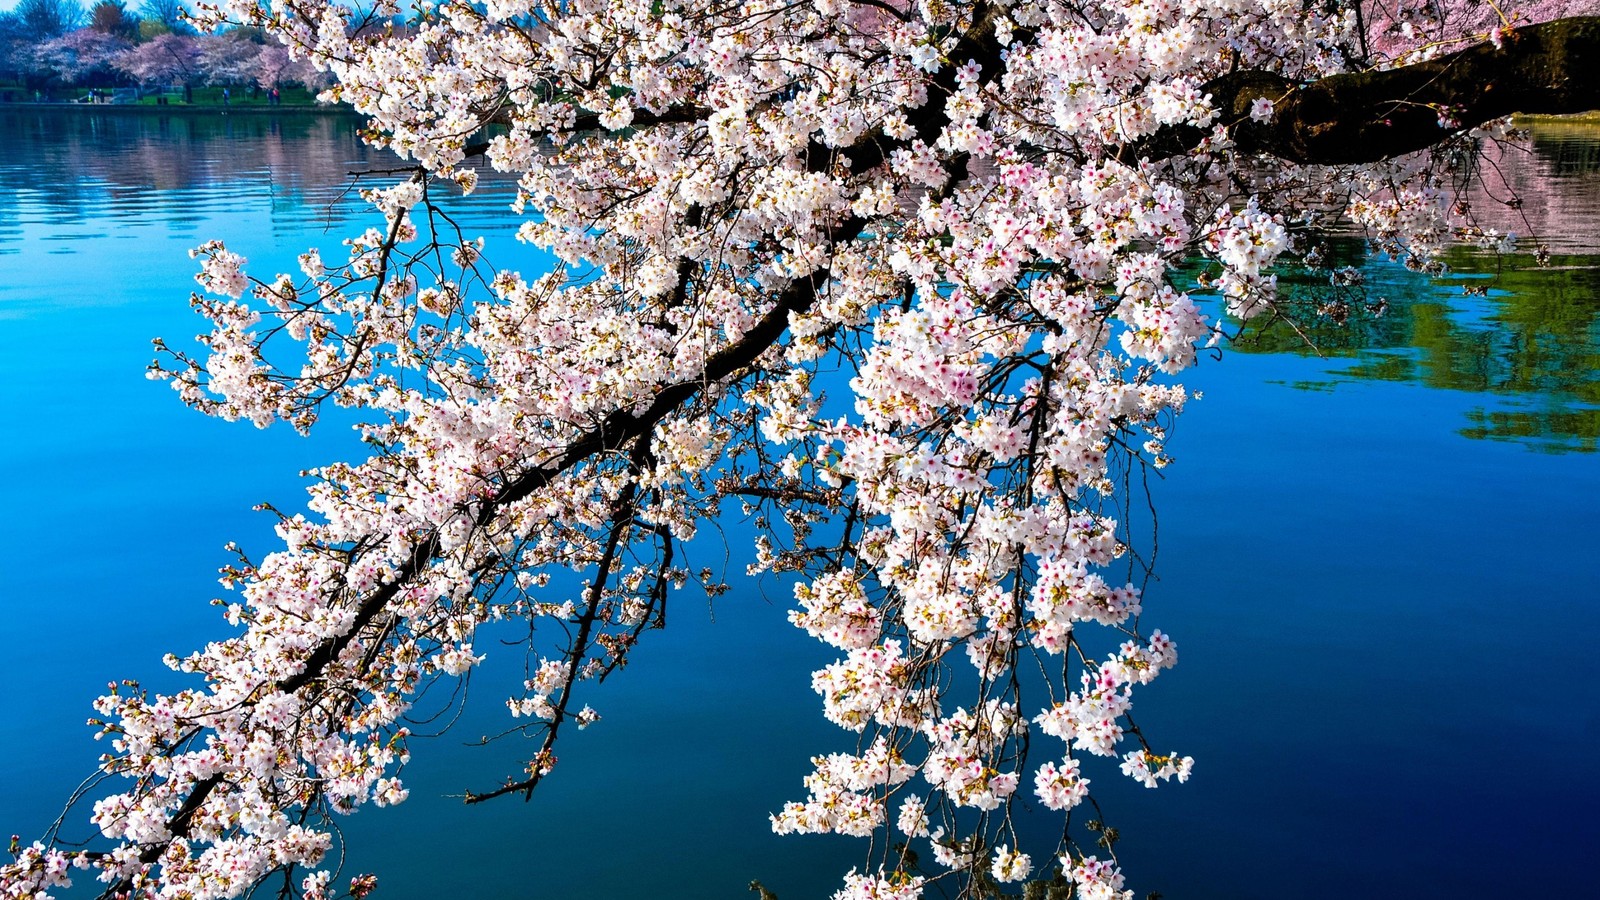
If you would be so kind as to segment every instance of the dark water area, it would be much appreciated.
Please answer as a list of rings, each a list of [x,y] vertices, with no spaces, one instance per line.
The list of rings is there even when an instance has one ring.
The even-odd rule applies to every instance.
[[[1450,897],[1482,891],[1514,865],[1518,884],[1540,895],[1591,895],[1600,773],[1582,762],[1600,739],[1600,522],[1600,329],[1600,131],[1541,126],[1527,155],[1502,167],[1524,200],[1514,228],[1550,247],[1551,266],[1533,266],[1534,239],[1504,257],[1457,252],[1445,277],[1422,277],[1350,243],[1332,249],[1366,274],[1359,292],[1335,295],[1309,278],[1293,285],[1309,310],[1345,302],[1349,313],[1253,329],[1185,380],[1206,394],[1179,419],[1170,448],[1177,461],[1152,489],[1160,540],[1144,621],[1176,637],[1183,662],[1149,689],[1138,720],[1155,744],[1197,757],[1193,780],[1146,792],[1097,759],[1087,762],[1134,890],[1178,898]],[[210,601],[229,539],[258,554],[272,550],[271,518],[249,510],[262,500],[293,509],[305,483],[300,470],[360,452],[337,419],[309,438],[209,420],[182,408],[170,388],[142,378],[154,335],[181,346],[203,325],[188,309],[195,244],[221,237],[259,273],[284,270],[310,245],[329,253],[375,218],[349,190],[350,173],[394,164],[358,141],[359,120],[341,115],[133,116],[0,109],[0,414],[5,485],[0,502],[0,780],[0,830],[30,838],[44,829],[101,751],[82,722],[107,681],[136,676],[156,690],[182,685],[158,660],[229,633]],[[469,895],[494,898],[744,898],[756,878],[788,900],[828,896],[865,851],[862,841],[772,836],[765,816],[801,795],[809,756],[849,748],[849,736],[823,721],[808,675],[833,656],[786,622],[788,585],[750,580],[710,607],[686,594],[668,631],[647,636],[632,665],[590,700],[605,718],[559,747],[561,764],[531,800],[466,807],[459,798],[517,772],[533,748],[516,740],[469,746],[509,725],[502,702],[521,678],[520,651],[479,640],[491,657],[472,682],[467,712],[449,736],[414,742],[410,800],[394,810],[367,809],[340,822],[352,850],[344,872],[377,871],[380,900]],[[486,172],[479,191],[455,204],[464,229],[487,237],[489,259],[529,273],[543,262],[512,242],[511,184]],[[728,554],[738,566],[748,550],[730,527]],[[86,810],[63,833],[87,837]]]

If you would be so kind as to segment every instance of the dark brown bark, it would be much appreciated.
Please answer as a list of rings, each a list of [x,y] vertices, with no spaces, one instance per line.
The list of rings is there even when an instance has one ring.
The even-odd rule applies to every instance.
[[[1500,47],[1485,43],[1420,63],[1387,70],[1349,73],[1300,84],[1273,73],[1246,69],[1220,77],[1205,86],[1242,151],[1308,164],[1342,165],[1372,162],[1426,149],[1466,129],[1512,114],[1571,114],[1600,109],[1600,17],[1580,17],[1521,27],[1509,33]],[[1119,153],[1125,161],[1171,158],[1198,147],[1209,132],[1195,127],[1170,128]],[[1274,115],[1269,122],[1256,122],[1248,116],[1253,102],[1263,98],[1274,102]]]

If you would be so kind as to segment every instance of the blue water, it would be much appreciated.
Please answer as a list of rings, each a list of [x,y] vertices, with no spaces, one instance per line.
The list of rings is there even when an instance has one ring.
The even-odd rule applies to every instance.
[[[1206,393],[1177,423],[1167,478],[1152,487],[1159,516],[1157,572],[1145,621],[1178,637],[1183,663],[1148,690],[1139,722],[1153,740],[1199,759],[1192,782],[1149,792],[1089,763],[1133,888],[1173,898],[1458,896],[1513,876],[1542,895],[1590,895],[1600,777],[1589,758],[1600,739],[1600,518],[1593,428],[1600,302],[1586,280],[1600,223],[1593,135],[1543,135],[1528,189],[1560,199],[1561,280],[1503,276],[1486,298],[1462,296],[1463,276],[1428,281],[1372,260],[1367,269],[1392,308],[1319,356],[1291,351],[1270,334],[1198,369],[1188,381]],[[208,420],[181,407],[169,387],[143,379],[153,335],[180,345],[203,324],[187,310],[193,244],[220,236],[262,272],[285,268],[311,244],[332,251],[364,213],[342,194],[347,171],[386,163],[355,140],[355,120],[333,116],[200,118],[0,111],[0,362],[0,466],[8,475],[0,499],[0,731],[0,831],[39,834],[101,750],[82,723],[106,681],[135,676],[158,688],[179,684],[158,659],[227,633],[210,600],[229,539],[258,554],[272,549],[269,517],[249,510],[264,499],[292,509],[304,484],[299,470],[358,451],[343,422],[331,422],[311,438]],[[589,699],[606,718],[557,748],[562,762],[533,798],[466,808],[458,798],[516,772],[532,748],[514,739],[474,748],[463,744],[505,726],[502,701],[521,671],[514,651],[496,652],[472,685],[468,716],[446,737],[416,744],[407,804],[342,820],[352,849],[345,873],[377,871],[380,900],[473,894],[489,898],[744,897],[754,877],[788,900],[826,896],[865,848],[853,839],[772,837],[765,815],[801,794],[808,756],[848,744],[821,716],[808,674],[832,655],[784,621],[789,589],[779,582],[744,582],[715,605],[681,594],[666,632],[650,634],[629,668]],[[467,227],[508,248],[507,184],[491,180],[459,211]],[[64,835],[88,834],[80,812]]]

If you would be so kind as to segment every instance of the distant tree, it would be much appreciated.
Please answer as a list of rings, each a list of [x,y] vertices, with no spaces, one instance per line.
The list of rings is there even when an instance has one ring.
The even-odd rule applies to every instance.
[[[180,32],[193,29],[187,27],[184,17],[188,11],[181,0],[144,0],[139,9],[141,20],[157,23],[166,27],[168,31]]]
[[[20,24],[20,33],[28,40],[37,43],[57,37],[81,25],[85,14],[75,0],[21,0],[14,12]]]
[[[172,28],[166,24],[155,20],[141,17],[137,20],[138,24],[137,33],[137,41],[143,43],[161,35],[174,33]]]
[[[199,78],[200,70],[198,39],[194,36],[164,33],[123,53],[112,62],[113,67],[141,85],[161,85],[193,82]]]
[[[113,67],[113,60],[133,47],[129,38],[122,35],[102,32],[90,26],[74,30],[38,45],[33,50],[33,68],[38,75],[48,80],[57,80],[70,84],[104,83],[119,74]]]
[[[251,40],[248,35],[235,31],[223,34],[201,35],[196,39],[200,78],[207,83],[215,85],[230,85],[253,84],[257,81],[256,72],[256,62],[261,50],[261,45]]]
[[[282,84],[291,60],[286,48],[275,44],[268,44],[261,48],[255,60],[254,73],[258,85],[265,90]]]
[[[262,45],[270,43],[277,43],[276,39],[272,37],[260,26],[244,25],[228,30],[226,34],[235,39],[248,41],[258,45]]]
[[[319,91],[328,86],[332,79],[327,72],[318,70],[307,58],[293,58],[286,48],[280,44],[273,42],[262,46],[255,60],[254,75],[257,84],[264,89],[285,86],[289,84],[299,84],[312,91]]]
[[[0,77],[8,80],[21,78],[23,66],[23,62],[28,58],[30,45],[22,32],[23,25],[14,13],[0,13]]]
[[[89,14],[90,28],[99,33],[118,36],[131,40],[137,37],[139,30],[139,21],[137,17],[130,15],[122,0],[100,0],[92,8]]]

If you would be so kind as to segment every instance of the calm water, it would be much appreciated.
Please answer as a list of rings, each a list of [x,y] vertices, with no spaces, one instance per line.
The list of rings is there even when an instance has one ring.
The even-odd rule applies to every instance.
[[[1600,775],[1588,761],[1600,736],[1600,542],[1599,538],[1600,334],[1600,143],[1592,131],[1543,129],[1530,157],[1511,167],[1527,220],[1558,255],[1550,270],[1460,255],[1453,276],[1424,280],[1342,244],[1330,250],[1366,267],[1369,282],[1345,326],[1312,328],[1321,356],[1276,329],[1246,333],[1240,347],[1189,379],[1207,393],[1179,422],[1168,480],[1155,486],[1161,581],[1150,588],[1148,621],[1178,636],[1184,663],[1146,698],[1141,723],[1157,740],[1199,758],[1192,783],[1145,793],[1105,768],[1097,781],[1134,887],[1170,898],[1458,896],[1514,871],[1541,895],[1590,893]],[[386,163],[355,139],[355,120],[332,116],[207,118],[0,112],[0,415],[6,488],[0,494],[0,717],[0,830],[38,834],[99,752],[82,723],[105,681],[132,676],[170,688],[158,657],[226,633],[209,600],[230,538],[259,553],[271,548],[270,523],[250,505],[300,497],[299,470],[357,449],[335,422],[312,439],[202,419],[142,375],[155,334],[180,343],[202,324],[187,311],[192,245],[221,236],[259,271],[282,269],[311,244],[331,250],[365,213],[345,196],[346,172]],[[594,702],[606,719],[564,744],[560,769],[531,802],[465,808],[457,798],[515,771],[526,745],[462,746],[503,726],[501,699],[515,674],[490,665],[474,685],[476,711],[446,738],[418,745],[407,804],[349,818],[353,871],[377,870],[382,900],[472,893],[487,898],[740,897],[757,877],[787,900],[827,896],[859,851],[854,840],[770,836],[765,814],[800,794],[808,756],[846,744],[820,716],[807,677],[829,654],[785,622],[787,587],[753,582],[707,611],[688,602]],[[468,228],[509,247],[506,186],[490,182],[459,211]],[[1306,305],[1339,299],[1301,284]]]

